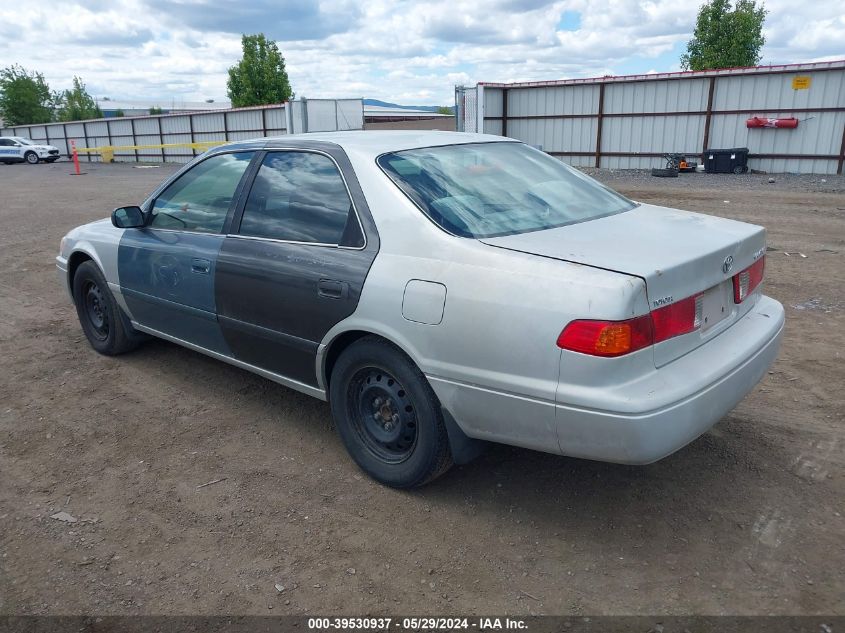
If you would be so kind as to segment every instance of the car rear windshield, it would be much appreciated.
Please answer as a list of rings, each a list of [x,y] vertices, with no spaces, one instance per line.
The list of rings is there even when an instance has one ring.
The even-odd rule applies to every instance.
[[[518,142],[496,142],[455,145],[408,150],[381,155],[377,162],[388,176],[440,227],[452,234],[479,239],[548,229],[619,213],[633,208],[636,204],[543,152]]]

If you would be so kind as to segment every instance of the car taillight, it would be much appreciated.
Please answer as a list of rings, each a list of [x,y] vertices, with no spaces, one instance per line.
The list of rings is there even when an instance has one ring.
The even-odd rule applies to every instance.
[[[652,325],[650,314],[622,321],[576,320],[569,323],[558,337],[557,344],[560,348],[596,356],[613,357],[629,353],[651,345],[653,341]]]
[[[668,339],[697,330],[701,327],[703,295],[698,294],[660,308],[646,315],[622,321],[590,320],[576,320],[569,323],[558,337],[557,344],[560,348],[596,356],[615,357],[630,353]]]
[[[757,287],[763,279],[765,267],[765,256],[750,266],[733,277],[734,301],[738,304],[745,300]]]
[[[654,335],[654,344],[696,330],[701,326],[703,295],[698,294],[660,308],[651,312]]]

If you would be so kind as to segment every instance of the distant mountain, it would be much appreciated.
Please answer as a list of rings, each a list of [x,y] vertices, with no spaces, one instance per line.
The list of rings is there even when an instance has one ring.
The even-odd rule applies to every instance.
[[[363,105],[370,105],[409,110],[416,110],[432,112],[436,112],[440,106],[417,106],[401,105],[374,99],[368,99],[367,98],[363,99]]]

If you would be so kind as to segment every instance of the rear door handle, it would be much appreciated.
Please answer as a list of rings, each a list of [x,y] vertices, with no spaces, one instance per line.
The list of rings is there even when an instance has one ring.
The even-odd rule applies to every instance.
[[[317,283],[318,288],[317,292],[320,297],[336,299],[346,298],[348,294],[348,285],[346,282],[327,279],[322,279]]]
[[[191,262],[191,272],[199,274],[208,274],[210,271],[210,266],[211,264],[210,260],[198,258],[193,258]]]

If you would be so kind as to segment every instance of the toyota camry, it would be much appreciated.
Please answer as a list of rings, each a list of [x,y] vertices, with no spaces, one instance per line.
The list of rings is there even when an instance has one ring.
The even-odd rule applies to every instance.
[[[419,486],[475,456],[487,440],[570,456],[630,464],[649,464],[678,450],[713,426],[753,388],[776,357],[784,325],[783,306],[762,293],[766,251],[765,228],[737,221],[634,202],[527,144],[502,137],[444,132],[340,132],[240,141],[209,150],[168,179],[140,204],[118,207],[109,218],[73,229],[62,241],[57,261],[60,279],[73,301],[83,330],[94,349],[109,356],[130,351],[149,336],[164,338],[329,402],[336,429],[354,461],[376,480],[395,487]]]

